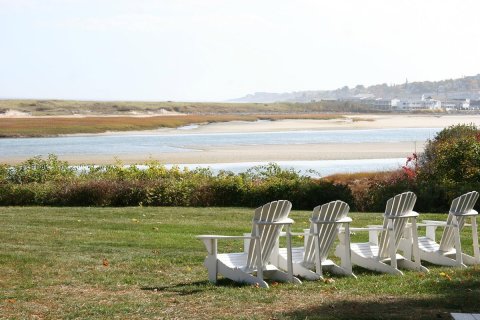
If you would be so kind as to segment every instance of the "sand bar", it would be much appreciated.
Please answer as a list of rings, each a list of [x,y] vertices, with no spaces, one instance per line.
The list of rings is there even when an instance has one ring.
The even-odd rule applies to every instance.
[[[310,160],[337,160],[405,158],[416,151],[420,153],[423,149],[423,141],[416,142],[376,143],[308,144],[284,145],[256,145],[211,147],[194,151],[138,154],[106,155],[90,155],[74,156],[68,155],[60,156],[60,160],[65,160],[72,164],[109,164],[119,160],[126,164],[143,163],[150,160],[156,160],[162,163],[169,164],[229,163],[242,162],[264,162]],[[10,158],[0,162],[14,164],[24,161],[24,158]]]
[[[234,121],[227,123],[216,123],[200,126],[196,129],[192,129],[190,133],[240,132],[290,131],[293,130],[342,130],[394,128],[442,128],[461,123],[473,123],[480,127],[480,114],[464,115],[389,115],[347,115],[342,119],[320,120],[288,120],[268,121],[246,122]]]

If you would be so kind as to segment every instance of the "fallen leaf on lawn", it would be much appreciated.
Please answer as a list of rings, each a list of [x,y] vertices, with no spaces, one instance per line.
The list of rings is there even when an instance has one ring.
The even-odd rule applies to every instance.
[[[444,272],[440,272],[439,275],[446,278],[447,280],[451,281],[451,277],[446,273]]]
[[[103,266],[108,267],[109,266],[109,262],[105,257],[103,260],[103,264],[102,262]]]

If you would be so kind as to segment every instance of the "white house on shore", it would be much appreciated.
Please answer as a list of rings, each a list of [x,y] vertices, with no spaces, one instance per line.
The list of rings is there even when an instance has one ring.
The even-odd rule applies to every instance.
[[[391,102],[392,108],[398,110],[432,110],[441,109],[442,107],[441,101],[436,100],[431,98],[425,98],[423,95],[421,100],[408,100],[392,99]]]
[[[395,110],[400,111],[431,110],[442,110],[450,111],[454,110],[458,111],[465,110],[480,110],[480,100],[460,99],[452,99],[443,101],[424,96],[420,99],[397,99],[399,98],[389,99],[376,98],[371,94],[364,94],[360,95],[357,95],[347,100],[352,101],[373,107],[378,110],[389,111]]]

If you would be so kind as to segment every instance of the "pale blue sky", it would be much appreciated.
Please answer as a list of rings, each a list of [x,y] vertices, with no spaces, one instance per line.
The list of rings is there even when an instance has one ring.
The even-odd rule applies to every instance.
[[[180,100],[219,101],[238,97],[257,91],[280,92],[304,90],[333,89],[346,85],[389,83],[403,83],[407,77],[409,81],[438,80],[480,73],[480,0],[449,1],[445,0],[338,0],[334,1],[306,0],[9,0],[0,0],[0,98],[37,98],[119,100]]]

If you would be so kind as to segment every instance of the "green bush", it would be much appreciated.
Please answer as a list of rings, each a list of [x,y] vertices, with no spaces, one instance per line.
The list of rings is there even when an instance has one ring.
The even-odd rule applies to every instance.
[[[427,142],[424,153],[417,160],[416,155],[410,159],[415,163],[409,167],[404,167],[403,171],[397,172],[385,180],[373,181],[365,188],[354,195],[357,208],[366,211],[383,211],[386,201],[394,195],[408,190],[416,193],[417,197],[415,209],[420,212],[448,212],[452,200],[460,195],[473,190],[480,191],[480,131],[473,125],[462,124],[449,127],[440,131],[434,139]],[[480,201],[475,207],[480,210]]]
[[[282,169],[276,164],[254,167],[244,173],[238,174],[224,171],[215,176],[209,169],[188,170],[175,167],[168,169],[155,162],[147,163],[143,169],[136,166],[124,166],[120,163],[106,166],[71,167],[65,162],[61,162],[53,155],[44,160],[38,156],[14,167],[0,166],[0,205],[47,205],[70,206],[240,206],[256,207],[272,200],[283,199],[292,201],[296,209],[311,209],[315,206],[333,200],[340,199],[351,203],[353,196],[346,185],[339,185],[324,181],[312,179],[293,170]]]
[[[67,162],[58,160],[57,156],[53,155],[49,155],[47,159],[43,159],[39,156],[27,160],[21,164],[13,167],[7,167],[6,165],[2,165],[0,171],[0,178],[2,183],[9,182],[18,184],[39,183],[43,183],[49,181],[55,181],[69,179],[75,177],[76,173],[75,171]]]
[[[449,188],[454,186],[472,183],[478,183],[480,180],[480,131],[475,125],[455,125],[447,128],[438,133],[438,135],[427,143],[424,154],[420,158],[420,164],[418,172],[418,178],[424,180],[436,183]]]

